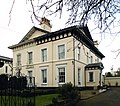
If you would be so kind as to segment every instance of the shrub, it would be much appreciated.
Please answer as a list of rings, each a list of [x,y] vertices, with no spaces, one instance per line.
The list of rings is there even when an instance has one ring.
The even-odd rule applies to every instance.
[[[27,81],[26,77],[20,77],[18,78],[15,76],[11,77],[10,76],[9,83],[9,87],[13,89],[25,89],[27,85]]]
[[[58,103],[58,99],[54,97],[52,100],[52,103],[55,105],[59,104]]]
[[[61,95],[62,99],[64,99],[66,103],[72,104],[73,105],[76,101],[77,100],[79,99],[79,92],[76,87],[73,87],[72,83],[67,83],[63,85],[59,88],[59,92]]]
[[[8,85],[8,76],[4,74],[1,74],[0,77],[0,88],[1,90],[6,89],[7,89]]]

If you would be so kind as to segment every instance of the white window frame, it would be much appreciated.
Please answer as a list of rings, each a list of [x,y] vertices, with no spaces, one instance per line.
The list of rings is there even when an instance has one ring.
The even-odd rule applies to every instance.
[[[48,83],[48,67],[43,67],[41,68],[40,68],[41,80],[41,84],[49,84]],[[47,78],[47,82],[45,83],[43,81],[42,70],[46,70],[47,72],[46,76]]]
[[[93,62],[93,56],[91,56],[91,60],[90,60],[92,64]]]
[[[95,72],[94,71],[89,71],[88,73],[88,82],[95,82]],[[89,74],[92,72],[93,74],[93,81],[90,81],[90,77]]]
[[[78,85],[81,85],[82,81],[81,80],[81,68],[78,68]]]
[[[80,55],[81,49],[78,45],[78,60],[80,60]]]
[[[57,81],[58,85],[61,85],[66,83],[66,65],[65,64],[63,65],[57,65],[56,69],[57,67]],[[59,68],[65,68],[65,82],[59,82]]]
[[[28,64],[33,64],[33,52],[31,51],[29,52],[27,52],[28,58]],[[31,58],[30,56],[31,53]]]
[[[31,70],[26,71],[28,72],[28,84],[32,84],[33,83],[32,79],[33,77],[33,71]],[[31,81],[30,82],[30,78],[31,76]],[[29,74],[29,72],[30,72],[30,73]],[[31,72],[31,75],[30,74]]]
[[[47,62],[48,58],[48,49],[46,48],[42,48],[41,51],[41,62]],[[44,58],[45,56],[43,58],[43,50],[46,50],[47,54],[46,52],[46,58]]]
[[[58,60],[62,60],[66,58],[66,47],[65,43],[64,43],[57,45],[57,58]],[[59,46],[63,46],[64,44],[64,58],[59,58],[59,49],[58,51]]]
[[[17,53],[16,59],[17,57],[16,61],[18,67],[19,66],[21,65],[21,53],[19,53],[18,55]]]
[[[89,53],[87,51],[87,57],[86,55],[87,59],[87,64],[89,64]]]

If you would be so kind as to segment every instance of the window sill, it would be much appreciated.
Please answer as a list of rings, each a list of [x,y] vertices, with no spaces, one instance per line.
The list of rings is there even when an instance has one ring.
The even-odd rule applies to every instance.
[[[47,83],[43,83],[40,85],[47,85]]]
[[[86,83],[95,83],[95,81],[91,82],[93,81],[89,81]]]
[[[61,85],[65,84],[65,82],[61,83],[58,82],[59,85]]]

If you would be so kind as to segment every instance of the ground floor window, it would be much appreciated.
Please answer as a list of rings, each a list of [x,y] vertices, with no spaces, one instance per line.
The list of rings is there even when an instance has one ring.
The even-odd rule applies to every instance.
[[[58,82],[61,83],[65,83],[65,67],[59,67],[58,70]]]
[[[47,69],[41,69],[42,79],[42,83],[47,83]]]
[[[93,72],[89,72],[89,82],[93,82],[94,78],[93,76]]]
[[[28,71],[28,83],[31,84],[32,82],[32,71]]]
[[[80,74],[81,71],[79,67],[78,69],[78,85],[82,84],[81,83],[81,76],[80,78],[81,72]]]

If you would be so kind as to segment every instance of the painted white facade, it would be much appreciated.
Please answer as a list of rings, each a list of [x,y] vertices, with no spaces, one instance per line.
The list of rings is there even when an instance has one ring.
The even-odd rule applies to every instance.
[[[87,83],[89,82],[85,80],[89,79],[84,77],[86,76],[87,78],[87,73],[85,70],[85,66],[89,64],[94,63],[101,62],[101,59],[105,56],[96,48],[94,44],[93,45],[94,49],[90,48],[81,40],[80,40],[73,36],[73,32],[68,28],[54,32],[49,33],[48,31],[42,30],[39,28],[33,27],[25,36],[21,41],[21,42],[15,45],[8,47],[13,50],[13,71],[15,75],[19,70],[23,75],[30,75],[35,77],[35,83],[37,87],[57,87],[65,83],[70,82],[76,86],[98,86],[99,82],[97,78],[98,78],[100,74],[99,70],[91,70],[95,73],[94,76],[95,80],[94,80],[93,84]],[[82,36],[87,36],[83,32],[85,30],[80,31],[80,33],[82,33]],[[75,29],[77,27],[70,27],[71,29]],[[51,30],[48,27],[49,31]],[[19,61],[18,57],[19,58],[21,59]],[[85,38],[83,39],[87,39],[89,38]],[[31,61],[30,63],[29,65],[29,61]],[[19,66],[18,62],[20,62]],[[41,23],[44,24],[46,23]]]

